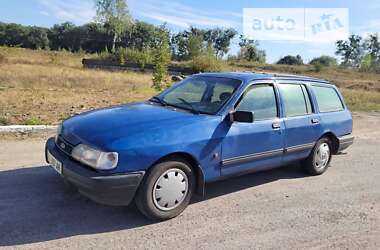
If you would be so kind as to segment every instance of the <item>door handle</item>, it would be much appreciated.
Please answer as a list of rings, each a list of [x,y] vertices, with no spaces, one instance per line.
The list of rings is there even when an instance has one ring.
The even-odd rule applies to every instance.
[[[272,128],[274,129],[278,129],[281,128],[281,124],[277,122],[275,122],[272,124]]]
[[[318,124],[319,122],[320,121],[316,118],[314,118],[310,121],[314,124]]]

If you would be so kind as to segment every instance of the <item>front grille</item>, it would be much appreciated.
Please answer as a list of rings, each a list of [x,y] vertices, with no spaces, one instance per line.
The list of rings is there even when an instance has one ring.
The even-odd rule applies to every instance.
[[[73,145],[72,145],[66,141],[60,136],[59,135],[56,141],[56,144],[59,149],[65,153],[69,155],[71,155],[71,153],[73,149]]]

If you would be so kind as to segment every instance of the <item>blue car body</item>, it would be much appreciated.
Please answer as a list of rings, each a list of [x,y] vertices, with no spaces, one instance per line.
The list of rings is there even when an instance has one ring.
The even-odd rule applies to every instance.
[[[156,163],[162,159],[171,155],[179,155],[191,161],[196,169],[198,191],[202,192],[205,183],[248,172],[263,170],[285,165],[288,163],[306,158],[310,153],[317,140],[323,136],[329,136],[333,142],[333,153],[337,153],[352,144],[352,117],[337,88],[328,82],[312,78],[286,75],[243,73],[206,73],[201,76],[222,77],[240,80],[241,84],[231,97],[215,115],[195,114],[189,111],[161,105],[149,101],[122,105],[86,112],[63,121],[63,129],[58,139],[50,139],[47,144],[46,149],[58,159],[63,162],[64,172],[66,164],[68,169],[81,168],[94,173],[85,175],[93,180],[99,175],[105,177],[141,173],[135,183],[136,188],[132,188],[132,197],[145,173]],[[228,118],[230,112],[243,93],[250,85],[268,83],[273,84],[278,102],[279,117],[274,120],[255,121],[251,123],[230,122]],[[90,170],[81,164],[72,159],[69,154],[61,153],[60,142],[66,144],[66,148],[71,148],[81,143],[105,151],[114,151],[119,153],[119,160],[116,168],[111,170]],[[308,115],[293,117],[285,117],[284,106],[278,86],[284,83],[302,83],[310,93],[311,102],[314,112]],[[323,113],[319,111],[317,102],[310,85],[328,86],[335,89],[344,106],[340,111]],[[72,176],[71,181],[77,184],[83,193],[100,202],[117,205],[129,203],[132,199],[122,202],[108,202],[103,199],[96,198],[89,190],[90,186],[84,186],[77,182],[87,182]],[[164,90],[161,96],[166,95]]]

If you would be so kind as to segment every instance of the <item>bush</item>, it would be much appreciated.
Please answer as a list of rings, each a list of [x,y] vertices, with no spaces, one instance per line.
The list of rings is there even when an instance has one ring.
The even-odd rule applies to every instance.
[[[276,64],[280,64],[293,65],[303,65],[303,61],[300,55],[294,56],[293,56],[290,55],[286,56],[280,59]]]
[[[195,73],[196,72],[219,72],[223,70],[224,66],[223,62],[216,57],[214,51],[211,46],[208,46],[206,53],[202,55],[193,58],[191,62],[191,66]]]
[[[333,57],[329,56],[322,56],[315,58],[310,61],[310,64],[313,65],[319,65],[329,67],[338,65],[337,64],[337,59]]]
[[[98,53],[98,57],[100,60],[104,60],[109,61],[107,60],[113,61],[115,60],[115,56],[112,54],[106,51],[101,51],[103,52]]]
[[[126,50],[125,48],[119,48],[116,52],[115,57],[116,55],[117,60],[120,65],[124,65],[125,64],[127,55]]]
[[[142,69],[144,69],[146,64],[151,64],[153,61],[152,51],[150,49],[146,49],[142,51],[136,50],[138,49],[123,48],[119,48],[117,51],[115,56],[120,64],[123,65],[126,63],[135,63],[139,65]]]
[[[223,62],[219,60],[214,56],[211,56],[204,55],[200,56],[194,57],[191,63],[191,66],[195,73],[196,72],[219,72],[223,70]]]
[[[379,73],[380,71],[380,62],[376,61],[370,54],[365,55],[361,61],[359,70],[363,72],[374,72]]]
[[[0,117],[0,126],[9,125],[10,124],[9,120],[5,117]]]
[[[314,71],[317,72],[321,72],[323,70],[324,66],[324,65],[320,63],[313,64],[314,67]]]
[[[44,123],[38,118],[34,117],[33,117],[28,119],[27,118],[24,122],[24,125],[40,125]]]
[[[163,89],[164,85],[169,86],[168,75],[168,66],[170,62],[171,57],[169,41],[169,33],[165,26],[162,26],[159,31],[155,32],[158,39],[155,47],[153,59],[154,66],[153,73],[153,88],[159,91]]]

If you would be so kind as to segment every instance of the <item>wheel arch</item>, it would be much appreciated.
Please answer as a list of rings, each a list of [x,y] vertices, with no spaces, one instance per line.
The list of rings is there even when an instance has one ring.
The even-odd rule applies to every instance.
[[[339,149],[339,141],[337,137],[333,132],[329,131],[327,132],[325,132],[319,139],[323,138],[324,137],[328,138],[331,142],[332,146],[332,154],[337,154]]]
[[[194,170],[196,177],[196,184],[195,193],[196,193],[203,196],[205,193],[205,179],[203,171],[199,163],[194,156],[186,152],[173,152],[162,157],[152,164],[152,166],[153,166],[161,162],[167,161],[173,159],[182,159],[186,161],[190,164],[190,167]]]

